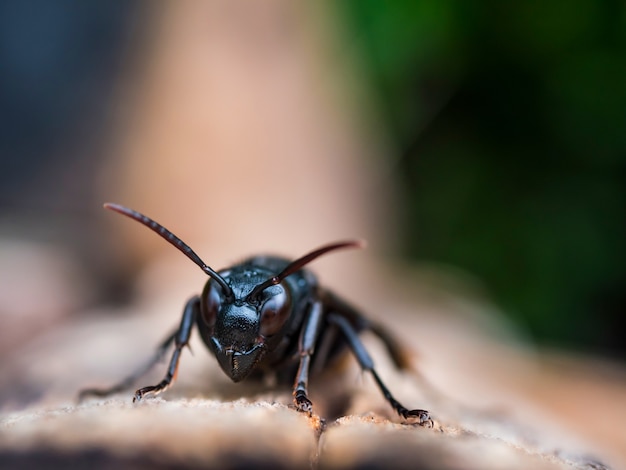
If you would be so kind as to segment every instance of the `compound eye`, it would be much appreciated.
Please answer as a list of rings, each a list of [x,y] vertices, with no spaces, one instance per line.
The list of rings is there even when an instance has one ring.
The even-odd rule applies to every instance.
[[[203,299],[202,318],[208,327],[213,327],[216,321],[217,315],[222,303],[222,291],[219,285],[215,282],[211,280],[206,285],[203,294]]]
[[[287,292],[281,287],[276,294],[268,298],[263,304],[261,308],[260,327],[260,334],[263,336],[270,336],[278,333],[285,323],[290,314],[291,306],[290,299]]]

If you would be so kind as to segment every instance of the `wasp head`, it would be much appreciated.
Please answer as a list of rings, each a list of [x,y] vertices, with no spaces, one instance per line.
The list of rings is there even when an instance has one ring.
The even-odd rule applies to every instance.
[[[258,284],[253,282],[261,276],[263,281],[268,278],[249,267],[245,266],[219,273],[230,289],[230,295],[222,289],[221,285],[211,280],[207,283],[202,296],[202,320],[210,331],[210,345],[222,369],[233,381],[238,382],[246,378],[263,358],[268,349],[267,343],[282,330],[291,312],[291,302],[289,291],[281,284],[271,286],[251,295]]]

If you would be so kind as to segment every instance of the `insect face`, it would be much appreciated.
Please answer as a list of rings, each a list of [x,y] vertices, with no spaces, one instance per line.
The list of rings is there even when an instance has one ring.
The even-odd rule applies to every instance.
[[[206,284],[201,300],[201,319],[207,327],[210,338],[210,346],[223,371],[235,382],[245,379],[261,360],[272,344],[272,338],[281,331],[290,315],[292,309],[289,291],[281,284],[270,286],[257,293],[250,295],[259,284],[267,280],[269,274],[245,269],[235,269],[218,273],[232,289],[233,297],[225,295],[220,285],[212,280]]]

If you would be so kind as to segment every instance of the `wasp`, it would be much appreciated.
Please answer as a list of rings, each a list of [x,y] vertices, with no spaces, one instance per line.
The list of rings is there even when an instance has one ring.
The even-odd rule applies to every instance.
[[[330,291],[321,287],[316,278],[305,266],[322,255],[342,249],[363,247],[362,241],[344,241],[325,245],[293,261],[273,256],[255,256],[231,267],[217,271],[208,266],[187,244],[159,223],[136,211],[115,203],[105,203],[104,207],[133,219],[151,229],[183,253],[210,277],[200,295],[194,295],[185,305],[179,327],[162,344],[146,366],[118,384],[106,389],[85,389],[80,392],[79,399],[89,396],[108,396],[128,388],[163,357],[173,343],[174,347],[165,377],[159,383],[136,390],[132,402],[138,402],[148,395],[157,395],[170,387],[176,377],[182,350],[187,346],[194,326],[227,376],[235,382],[279,372],[284,380],[293,380],[293,397],[295,409],[312,415],[313,406],[308,394],[309,372],[322,369],[347,348],[353,353],[361,368],[371,374],[384,397],[395,411],[404,419],[415,418],[421,425],[433,423],[427,411],[420,409],[408,409],[395,399],[376,371],[373,361],[358,334],[369,330],[381,339],[396,366],[406,368],[407,362],[400,347],[386,328],[368,318]]]

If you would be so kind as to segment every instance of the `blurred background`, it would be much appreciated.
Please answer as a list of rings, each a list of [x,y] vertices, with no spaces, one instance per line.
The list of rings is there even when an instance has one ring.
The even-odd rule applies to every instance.
[[[2,351],[42,332],[51,321],[103,302],[124,302],[130,297],[132,277],[159,242],[107,217],[99,204],[110,198],[149,213],[192,243],[205,243],[215,268],[247,253],[269,249],[295,255],[327,240],[318,234],[370,238],[375,249],[441,275],[464,279],[494,303],[531,342],[625,358],[622,323],[626,300],[625,212],[626,198],[626,8],[620,0],[533,1],[503,4],[495,1],[373,1],[317,2],[317,6],[295,6],[276,1],[262,7],[210,2],[193,19],[188,6],[175,7],[139,2],[25,0],[0,3],[0,228],[2,261],[0,314],[22,333],[4,328]],[[276,195],[251,208],[249,193],[282,185],[298,177],[303,193],[291,198],[275,187]],[[284,123],[321,128],[314,108],[322,108],[339,122],[333,131],[304,137]],[[267,217],[278,212],[303,215],[298,227]],[[244,218],[263,233],[240,230],[234,221]],[[358,208],[346,223],[343,207]],[[214,247],[233,246],[222,259]],[[247,50],[246,45],[254,36],[261,39]],[[134,247],[129,240],[136,232],[139,242]],[[111,230],[126,230],[127,239]]]
[[[354,0],[345,4],[342,16],[365,66],[363,70],[393,146],[394,179],[402,189],[402,252],[414,261],[441,263],[470,272],[480,280],[505,312],[537,342],[626,357],[622,326],[626,303],[625,223],[626,219],[626,7],[623,1],[573,1],[501,3],[496,1],[384,2]]]
[[[619,0],[530,1],[505,4],[490,0],[294,2],[290,0],[181,2],[44,0],[8,0],[0,5],[0,410],[19,409],[47,398],[69,402],[81,386],[110,384],[132,369],[179,320],[184,300],[200,291],[207,277],[173,248],[137,224],[101,209],[103,201],[119,202],[153,217],[185,240],[212,268],[221,269],[249,255],[269,252],[296,257],[335,239],[364,238],[369,248],[326,256],[311,266],[324,284],[383,321],[420,355],[419,368],[436,389],[475,410],[504,411],[551,434],[550,419],[626,459],[623,433],[614,428],[626,418],[623,319],[626,298],[625,209],[626,199],[626,6]],[[227,381],[199,344],[197,360],[187,353],[179,381],[168,396],[197,396],[203,385]],[[383,354],[380,365],[392,389],[421,401],[423,389],[393,376]],[[444,422],[466,419],[468,414],[423,398]],[[368,400],[355,400],[353,413],[377,410]],[[492,426],[465,420],[463,427],[490,430]],[[220,397],[241,397],[238,389]]]

